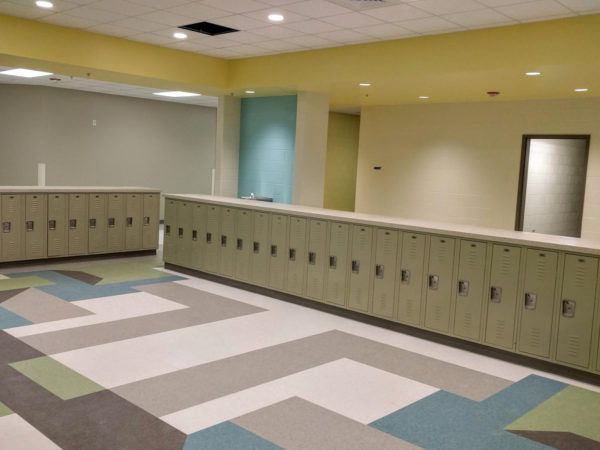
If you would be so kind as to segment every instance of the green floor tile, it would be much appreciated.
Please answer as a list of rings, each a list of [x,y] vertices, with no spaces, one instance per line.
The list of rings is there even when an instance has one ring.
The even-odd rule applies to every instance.
[[[552,431],[571,432],[600,442],[600,393],[595,392],[573,386],[569,386],[512,423],[505,429],[509,430]]]
[[[98,285],[116,283],[137,280],[156,278],[167,276],[169,274],[155,269],[159,263],[155,260],[147,260],[149,261],[129,262],[124,262],[109,264],[99,264],[91,266],[77,268],[77,270],[102,278]]]
[[[38,276],[27,276],[23,277],[2,279],[0,281],[0,291],[2,291],[18,289],[34,287],[52,285],[53,282],[45,279]]]
[[[103,387],[58,362],[50,357],[46,356],[9,364],[10,366],[17,370],[27,377],[63,400],[67,400],[103,390]]]
[[[0,402],[0,417],[3,417],[9,415],[13,413],[13,411],[8,408],[4,403]]]

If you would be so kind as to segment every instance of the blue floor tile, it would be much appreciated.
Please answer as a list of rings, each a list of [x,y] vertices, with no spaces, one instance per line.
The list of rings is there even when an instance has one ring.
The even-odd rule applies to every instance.
[[[189,435],[186,440],[184,450],[215,450],[219,449],[228,450],[276,450],[282,448],[243,428],[231,422],[225,422]]]
[[[4,329],[9,328],[22,326],[31,324],[32,322],[0,306],[0,329]]]

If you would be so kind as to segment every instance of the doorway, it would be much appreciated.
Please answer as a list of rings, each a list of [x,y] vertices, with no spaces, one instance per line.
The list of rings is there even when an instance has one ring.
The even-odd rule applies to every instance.
[[[521,170],[516,222],[515,230],[565,236],[580,237],[583,211],[590,135],[585,135],[523,135]]]

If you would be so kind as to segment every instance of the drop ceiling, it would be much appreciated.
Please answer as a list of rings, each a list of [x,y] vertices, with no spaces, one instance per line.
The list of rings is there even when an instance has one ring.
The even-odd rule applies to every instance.
[[[0,0],[0,13],[155,45],[227,59],[235,59],[381,41],[538,21],[600,13],[600,0],[319,0],[79,0],[53,0],[54,7],[51,11],[35,6],[34,0]],[[208,36],[188,31],[188,39],[181,41],[174,38],[173,34],[180,26],[201,21],[207,21],[241,30],[224,36]],[[279,24],[270,23],[266,16],[274,11],[284,15],[285,20]]]

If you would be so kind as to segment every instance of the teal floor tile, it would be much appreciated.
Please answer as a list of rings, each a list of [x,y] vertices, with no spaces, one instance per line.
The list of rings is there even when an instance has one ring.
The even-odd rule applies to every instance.
[[[189,435],[186,440],[185,445],[183,450],[276,450],[282,448],[243,428],[230,422],[225,422]]]
[[[31,322],[24,318],[0,306],[0,329],[12,328],[31,324]]]

